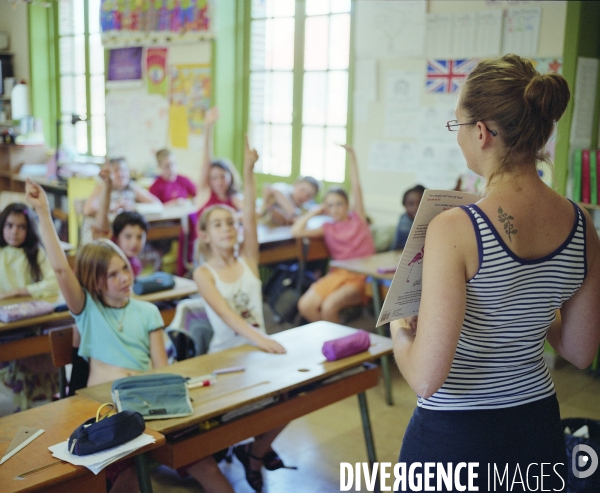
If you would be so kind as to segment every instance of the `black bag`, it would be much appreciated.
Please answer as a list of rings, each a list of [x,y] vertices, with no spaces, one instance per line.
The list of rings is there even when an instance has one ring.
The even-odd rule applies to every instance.
[[[173,275],[160,271],[158,271],[147,276],[139,277],[134,281],[133,290],[135,294],[140,295],[148,294],[160,291],[171,289],[175,286],[175,283]]]
[[[600,492],[600,468],[598,462],[600,455],[600,422],[592,419],[578,418],[568,418],[561,421],[563,429],[568,426],[571,431],[574,432],[586,424],[589,430],[589,438],[583,438],[574,436],[570,434],[565,434],[568,462],[567,460],[568,476],[566,492],[571,493],[596,493]],[[587,477],[577,477],[588,472],[594,467],[594,461],[596,465],[596,471]],[[584,446],[576,451],[575,458],[573,455],[573,449],[578,446]],[[590,465],[581,461],[585,457]],[[591,452],[586,448],[591,447]],[[594,453],[597,457],[591,457]]]
[[[292,265],[280,264],[275,267],[273,273],[263,287],[263,297],[273,311],[274,317],[276,322],[293,322],[298,312],[297,304],[299,299],[308,289],[315,279],[311,272],[305,272],[297,263]]]
[[[81,456],[96,453],[120,445],[141,435],[145,429],[145,423],[143,418],[138,412],[130,411],[123,411],[101,419],[95,418],[89,419],[81,425],[73,432],[68,441],[68,449],[70,453]]]

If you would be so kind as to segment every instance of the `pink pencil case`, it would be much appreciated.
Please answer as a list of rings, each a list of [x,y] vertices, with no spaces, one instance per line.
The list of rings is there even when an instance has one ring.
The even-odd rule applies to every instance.
[[[333,361],[347,357],[367,350],[370,345],[370,338],[369,333],[363,330],[360,330],[350,335],[328,341],[323,344],[322,352],[328,361]]]
[[[42,300],[35,300],[31,301],[27,301],[4,306],[0,306],[0,321],[6,323],[26,318],[44,315],[54,311],[54,306],[49,302]]]

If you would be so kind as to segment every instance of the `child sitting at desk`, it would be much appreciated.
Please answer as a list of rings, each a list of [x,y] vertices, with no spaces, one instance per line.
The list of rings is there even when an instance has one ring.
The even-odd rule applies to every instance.
[[[177,174],[177,165],[172,152],[167,149],[162,149],[155,153],[160,171],[160,175],[148,190],[161,201],[165,206],[180,205],[187,200],[195,197],[197,190],[195,184],[185,176]]]
[[[138,257],[144,248],[149,227],[147,222],[142,215],[134,211],[123,211],[116,216],[112,225],[112,238],[109,223],[109,213],[110,201],[114,180],[114,173],[110,166],[104,166],[99,173],[103,183],[98,203],[98,210],[92,230],[92,236],[94,240],[101,238],[110,238],[123,250],[131,266],[135,278],[142,272],[142,264]]]
[[[84,246],[78,254],[75,274],[70,267],[62,250],[51,218],[46,194],[40,186],[28,180],[26,187],[27,200],[38,213],[42,238],[47,250],[49,259],[68,307],[75,319],[80,340],[79,355],[89,360],[90,371],[87,385],[94,385],[147,371],[151,367],[158,368],[168,365],[163,340],[163,320],[156,305],[130,297],[133,276],[130,265],[122,251],[112,241],[101,239]],[[135,491],[131,483],[136,481],[134,468],[129,468],[127,474],[109,478],[113,484],[113,491]]]
[[[7,206],[0,215],[0,268],[2,272],[0,279],[0,300],[21,297],[39,298],[57,296],[59,291],[56,277],[44,250],[41,246],[32,216],[32,212],[25,204],[14,203]],[[41,355],[15,361],[0,363],[0,384],[2,392],[11,403],[3,406],[5,412],[15,412],[27,409],[35,402],[49,401],[58,390],[58,373],[51,363],[49,355]]]
[[[394,240],[391,247],[392,250],[396,250],[403,249],[407,240],[417,211],[425,189],[422,185],[416,185],[404,193],[402,203],[406,211],[400,218],[397,226],[395,232]]]
[[[312,206],[316,206],[313,199],[319,192],[319,182],[314,178],[310,176],[299,177],[293,185],[286,183],[276,183],[263,186],[263,202],[262,209],[260,213],[261,221],[270,226],[292,225],[295,219],[307,211]]]
[[[215,107],[208,110],[205,115],[205,125],[204,156],[201,168],[196,201],[201,206],[197,212],[189,216],[189,233],[187,240],[182,231],[179,237],[179,249],[177,261],[177,275],[184,276],[188,270],[186,264],[193,262],[193,254],[194,244],[197,237],[197,228],[198,220],[204,210],[213,205],[224,204],[238,211],[242,209],[242,197],[238,192],[239,188],[237,172],[231,163],[225,159],[213,159],[212,150],[212,130],[219,117],[218,109]],[[187,242],[187,255],[184,254],[184,242]]]
[[[262,307],[261,284],[258,272],[258,259],[259,251],[254,204],[256,192],[253,169],[258,157],[257,151],[250,149],[247,138],[244,165],[244,203],[243,214],[244,240],[238,251],[238,238],[235,211],[226,205],[214,205],[203,212],[199,222],[199,240],[205,262],[194,271],[194,279],[205,302],[206,311],[214,333],[208,352],[215,352],[250,343],[269,353],[280,354],[286,352],[285,348],[266,334]],[[235,454],[244,466],[248,483],[259,492],[262,486],[261,466],[273,470],[284,466],[270,445],[284,427],[279,427],[258,437],[251,445],[234,447]],[[193,465],[189,471],[193,476],[193,469]],[[234,491],[230,489],[213,491]]]
[[[323,238],[333,260],[346,260],[373,255],[375,251],[374,243],[366,217],[364,208],[357,164],[354,149],[348,145],[342,145],[349,154],[350,180],[354,204],[351,209],[347,193],[341,188],[330,189],[325,195],[322,206],[311,211],[298,219],[291,227],[292,235],[297,238]],[[349,272],[343,269],[331,269],[329,273],[311,285],[307,292],[299,299],[298,310],[304,318],[311,322],[323,320],[339,323],[341,310],[365,303],[365,284],[366,276]],[[335,220],[314,229],[308,229],[307,224],[310,218],[323,213],[324,211]]]

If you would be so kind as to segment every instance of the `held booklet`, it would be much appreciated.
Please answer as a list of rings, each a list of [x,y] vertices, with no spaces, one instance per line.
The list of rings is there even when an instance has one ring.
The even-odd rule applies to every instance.
[[[418,315],[421,296],[422,268],[425,238],[428,226],[435,216],[444,211],[460,205],[467,205],[477,202],[481,197],[470,193],[444,190],[425,190],[406,243],[392,282],[381,310],[376,326],[402,318]]]

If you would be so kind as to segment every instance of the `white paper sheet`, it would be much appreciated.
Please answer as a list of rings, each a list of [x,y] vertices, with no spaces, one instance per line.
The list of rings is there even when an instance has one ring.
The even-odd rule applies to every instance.
[[[68,449],[68,440],[49,447],[54,457],[72,464],[86,467],[96,475],[107,466],[132,452],[155,442],[156,440],[150,435],[144,433],[134,439],[119,446],[93,454],[82,456],[71,454]]]
[[[390,70],[385,75],[385,97],[384,106],[385,110],[384,123],[384,135],[387,137],[397,137],[413,139],[417,137],[415,125],[407,125],[412,112],[419,109],[421,89],[423,85],[423,73],[419,71]]]
[[[537,56],[539,40],[541,17],[541,7],[510,8],[505,11],[502,52],[505,53],[516,53],[522,56]]]
[[[422,266],[424,255],[424,246],[427,229],[433,218],[443,211],[461,205],[465,205],[479,201],[480,197],[466,192],[456,192],[444,190],[426,190],[424,194],[395,274],[377,321],[377,326],[402,318],[418,314],[420,304],[422,287]]]
[[[578,57],[574,97],[574,104],[571,128],[570,141],[572,147],[583,148],[591,147],[597,82],[599,60],[595,58]]]

